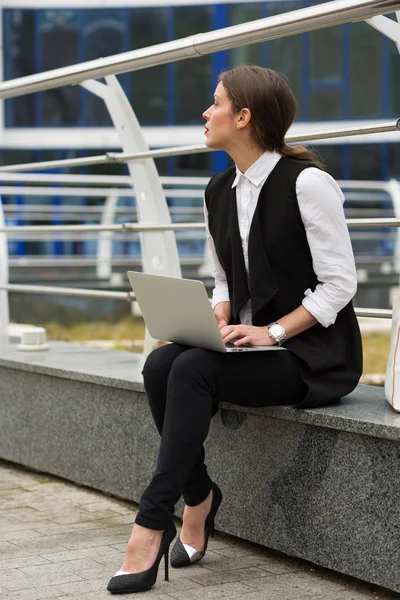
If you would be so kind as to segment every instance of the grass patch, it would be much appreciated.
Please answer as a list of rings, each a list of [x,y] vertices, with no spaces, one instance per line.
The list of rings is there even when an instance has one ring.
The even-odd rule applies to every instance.
[[[382,334],[369,334],[363,336],[363,348],[364,366],[363,370],[364,374],[379,373],[385,374],[386,370],[386,366],[389,354],[390,340],[390,336]]]
[[[78,342],[94,340],[116,340],[114,341],[144,339],[145,326],[142,319],[132,315],[125,317],[118,322],[112,323],[100,321],[75,323],[71,325],[61,325],[57,323],[51,322],[44,325],[49,340],[57,340],[71,342]]]
[[[95,340],[106,340],[115,341],[113,349],[133,351],[141,351],[141,347],[135,346],[131,347],[118,342],[133,340],[143,340],[145,329],[143,320],[132,315],[124,318],[114,324],[103,321],[77,323],[69,326],[65,326],[54,323],[48,323],[44,325],[49,340],[57,340],[71,342],[81,342]],[[381,334],[369,334],[363,336],[364,373],[385,373],[389,350],[390,336]]]

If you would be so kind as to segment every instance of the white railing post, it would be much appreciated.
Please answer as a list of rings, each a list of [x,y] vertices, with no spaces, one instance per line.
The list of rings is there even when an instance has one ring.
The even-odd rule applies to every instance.
[[[7,233],[0,233],[0,284],[4,286],[8,285],[9,272],[8,263]],[[0,336],[8,336],[9,315],[8,291],[3,289],[0,293]],[[5,228],[5,220],[2,202],[0,196],[0,228]]]
[[[103,231],[99,233],[97,245],[96,274],[97,278],[111,280],[112,268],[111,262],[112,258],[112,251],[113,231]],[[101,219],[101,225],[112,225],[114,222],[115,213],[119,198],[116,194],[114,194],[107,197],[103,209]]]

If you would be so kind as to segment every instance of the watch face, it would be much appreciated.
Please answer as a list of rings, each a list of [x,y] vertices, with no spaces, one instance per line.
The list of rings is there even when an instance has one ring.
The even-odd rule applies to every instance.
[[[284,331],[283,327],[278,324],[275,324],[271,326],[269,330],[272,335],[275,336],[279,337],[280,336],[284,333]]]

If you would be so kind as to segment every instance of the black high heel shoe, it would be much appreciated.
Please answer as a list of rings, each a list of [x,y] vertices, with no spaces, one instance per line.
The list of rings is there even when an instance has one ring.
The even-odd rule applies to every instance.
[[[222,495],[221,491],[217,485],[213,482],[212,487],[212,493],[213,491],[211,510],[205,522],[205,545],[203,551],[200,552],[188,545],[181,543],[180,536],[175,543],[171,552],[171,566],[175,568],[188,566],[199,562],[205,555],[208,543],[209,536],[214,537],[214,523],[216,514],[222,501]]]
[[[121,594],[133,592],[141,592],[146,591],[152,587],[155,583],[157,578],[158,570],[161,559],[164,555],[165,573],[165,581],[168,581],[168,557],[170,545],[176,534],[176,529],[175,525],[172,521],[164,531],[161,539],[159,551],[155,561],[151,568],[143,572],[131,574],[121,571],[111,578],[106,589],[114,594]]]

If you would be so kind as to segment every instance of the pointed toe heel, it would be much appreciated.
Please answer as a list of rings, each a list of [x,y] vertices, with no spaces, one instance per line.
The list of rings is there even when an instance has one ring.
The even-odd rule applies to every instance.
[[[177,568],[181,567],[188,566],[197,562],[203,558],[204,554],[199,552],[195,549],[187,545],[183,544],[179,537],[171,552],[170,563],[172,567]]]
[[[172,549],[170,563],[172,567],[179,568],[189,566],[198,562],[204,557],[207,549],[209,536],[214,537],[215,531],[214,523],[217,512],[222,501],[222,495],[221,491],[217,485],[213,482],[212,487],[213,492],[211,509],[205,523],[205,543],[204,550],[200,552],[188,545],[182,543],[182,542],[179,536]]]
[[[133,574],[122,572],[118,572],[115,576],[111,578],[107,586],[107,590],[113,594],[139,593],[149,590],[155,583],[157,579],[158,570],[161,559],[164,557],[165,576],[165,581],[169,581],[169,547],[176,534],[176,528],[172,521],[163,533],[158,554],[154,563],[150,569],[142,572]]]

